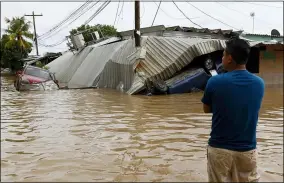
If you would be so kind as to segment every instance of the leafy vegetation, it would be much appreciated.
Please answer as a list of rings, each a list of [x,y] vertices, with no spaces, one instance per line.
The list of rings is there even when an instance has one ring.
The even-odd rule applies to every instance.
[[[87,25],[80,25],[82,26],[75,28],[77,29],[72,29],[70,32],[70,34],[74,34],[79,32],[84,31],[83,33],[84,41],[87,42],[92,41],[94,36],[95,39],[95,37],[94,32],[97,31],[99,33],[100,37],[106,37],[117,36],[117,30],[114,26],[108,25],[104,25],[98,24],[93,26]]]
[[[33,38],[33,34],[30,31],[31,26],[31,22],[26,20],[25,17],[13,17],[11,20],[7,18],[5,18],[5,22],[8,23],[8,29],[5,30],[6,34],[4,34],[1,38],[0,42],[1,46],[1,67],[5,68],[9,68],[12,70],[10,71],[15,71],[21,68],[22,64],[20,60],[27,57],[28,55],[32,50],[32,43],[30,42]]]

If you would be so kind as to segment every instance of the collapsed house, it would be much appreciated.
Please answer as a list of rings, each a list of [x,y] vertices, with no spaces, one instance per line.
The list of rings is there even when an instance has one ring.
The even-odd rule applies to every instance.
[[[146,29],[141,29],[142,36],[141,39],[141,47],[136,49],[134,40],[132,36],[133,32],[129,31],[122,32],[120,38],[116,37],[104,40],[96,44],[85,47],[77,52],[67,52],[47,65],[50,71],[54,73],[61,86],[71,89],[86,88],[110,88],[117,89],[132,95],[140,92],[146,88],[146,82],[150,82],[162,81],[166,82],[175,76],[197,58],[203,55],[207,55],[224,49],[226,39],[232,37],[232,31],[212,30],[205,29],[198,31],[203,34],[203,38],[198,37],[195,30],[178,27],[173,27],[166,29],[163,25]],[[233,36],[238,35],[234,33]]]
[[[56,53],[47,53],[43,56],[34,56],[32,55],[27,58],[25,58],[21,60],[20,59],[21,65],[22,67],[26,65],[29,65],[36,66],[37,61],[38,62],[41,62],[41,64],[46,65],[62,55],[62,53],[60,52]]]

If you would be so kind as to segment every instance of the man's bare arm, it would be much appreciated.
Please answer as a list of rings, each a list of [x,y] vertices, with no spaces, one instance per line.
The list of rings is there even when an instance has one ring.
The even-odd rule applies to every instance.
[[[212,113],[211,108],[211,106],[204,104],[203,103],[203,107],[204,113]]]

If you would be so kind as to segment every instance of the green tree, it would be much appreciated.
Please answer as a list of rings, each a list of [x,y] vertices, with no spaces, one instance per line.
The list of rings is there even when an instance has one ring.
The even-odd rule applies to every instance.
[[[1,65],[4,67],[9,68],[13,71],[20,69],[22,65],[20,61],[22,59],[27,57],[28,55],[32,50],[32,43],[28,41],[33,39],[33,35],[29,30],[31,26],[31,22],[25,20],[25,17],[15,17],[11,19],[12,20],[6,18],[5,20],[8,25],[8,29],[6,30],[6,34],[3,35],[1,39]]]
[[[87,25],[80,25],[82,26],[75,28],[77,29],[72,29],[70,32],[70,34],[74,34],[79,32],[84,31],[83,33],[84,41],[87,42],[92,41],[95,36],[94,34],[95,30],[96,32],[97,30],[101,38],[102,37],[106,37],[117,36],[117,29],[113,26],[109,25],[105,25],[97,24],[93,26]]]
[[[6,43],[5,47],[10,48],[14,46],[16,46],[24,50],[32,47],[32,43],[28,42],[28,40],[32,40],[33,39],[33,35],[29,30],[31,26],[31,22],[26,20],[24,16],[22,17],[13,17],[11,20],[7,18],[5,18],[6,23],[10,24],[9,25],[7,30],[6,31],[9,37],[9,41]]]

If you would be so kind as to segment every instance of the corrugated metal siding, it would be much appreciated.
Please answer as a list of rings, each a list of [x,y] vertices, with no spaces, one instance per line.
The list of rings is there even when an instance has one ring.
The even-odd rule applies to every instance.
[[[93,48],[108,44],[119,41],[122,39],[118,37],[112,37],[108,39],[107,39],[93,45],[90,45],[90,47],[94,47]]]
[[[136,71],[145,73],[147,78],[153,77],[157,79],[166,80],[173,76],[176,72],[180,70],[190,63],[195,57],[213,52],[218,50],[222,50],[224,45],[224,40],[209,40],[199,39],[177,38],[150,37],[149,37],[146,43],[146,56],[144,60],[140,62],[140,67],[138,67]]]
[[[156,31],[158,32],[153,32],[141,33],[142,38],[144,35],[144,37],[149,36],[163,36],[164,32],[163,34],[163,31]],[[129,39],[134,38],[134,35],[127,35],[123,36],[123,39]]]
[[[132,95],[138,93],[144,89],[145,89],[145,86],[143,80],[137,75],[135,75],[134,78],[134,80],[131,86],[131,87],[127,92],[127,94]]]
[[[184,38],[193,37],[207,39],[224,39],[224,36],[219,34],[202,33],[194,32],[190,32],[174,31],[165,31],[163,34],[164,37],[175,37]]]
[[[137,49],[134,44],[134,40],[131,39],[110,44],[99,46],[90,46],[84,49],[81,53],[74,55],[67,53],[50,63],[50,70],[56,72],[57,79],[61,82],[68,82],[68,88],[82,88],[96,86],[100,87],[115,88],[122,85],[124,91],[130,94],[135,94],[143,89],[145,80],[150,79],[150,80],[155,79],[166,80],[172,77],[177,72],[186,66],[196,57],[219,50],[223,50],[225,46],[225,40],[215,39],[185,38],[169,38],[153,36],[154,37],[142,37],[141,44],[141,48]],[[146,53],[140,55],[140,50],[146,50]]]
[[[104,69],[106,63],[110,61],[115,53],[119,52],[120,48],[125,45],[129,41],[120,41],[122,42],[118,42],[110,44],[97,47],[92,47],[93,49],[86,57],[85,59],[76,72],[68,84],[69,89],[70,88],[91,87],[98,85],[95,83],[99,81],[100,72],[101,73]]]
[[[111,88],[117,88],[118,85],[122,84],[123,86],[123,90],[126,91],[131,87],[133,82],[134,78],[135,75],[133,66],[135,63],[136,58],[135,55],[131,57],[130,56],[137,51],[137,48],[135,47],[135,43],[133,39],[130,39],[115,52],[113,56],[106,64],[102,72],[101,72],[99,81],[97,83],[98,87]],[[143,37],[142,36],[141,42],[141,46],[145,45],[147,38]]]
[[[271,37],[275,37],[284,38],[283,35],[277,36],[279,35],[275,35],[261,34],[256,34],[246,33],[246,35],[255,36],[262,36]]]
[[[159,26],[154,26],[142,28],[140,30],[141,35],[145,35],[145,33],[160,32],[164,31],[166,29],[164,25],[157,25]],[[124,31],[118,33],[123,37],[130,36],[134,36],[134,30],[127,30],[129,31]]]
[[[81,64],[88,55],[93,48],[91,47],[86,47],[85,49],[80,52],[78,52],[74,54],[71,52],[68,53],[68,52],[62,56],[56,59],[52,62],[47,65],[50,69],[50,71],[55,73],[56,78],[62,83],[60,84],[66,85],[70,80],[76,71],[80,66]]]

